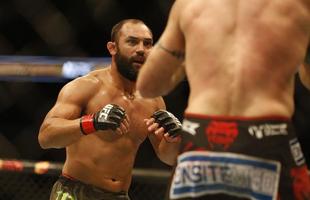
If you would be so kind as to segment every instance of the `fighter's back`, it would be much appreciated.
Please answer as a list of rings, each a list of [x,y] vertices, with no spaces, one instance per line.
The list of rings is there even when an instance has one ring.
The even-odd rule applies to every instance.
[[[308,44],[310,24],[310,0],[304,0],[197,0],[178,0],[179,5],[178,16],[180,27],[185,39],[186,56],[185,61],[186,70],[191,90],[187,112],[219,115],[252,116],[275,114],[289,116],[293,113],[293,104],[292,99],[294,75],[304,56],[305,50]]]

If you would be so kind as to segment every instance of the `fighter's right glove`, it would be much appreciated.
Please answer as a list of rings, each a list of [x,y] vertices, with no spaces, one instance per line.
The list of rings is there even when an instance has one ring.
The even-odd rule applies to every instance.
[[[179,135],[180,135],[182,129],[182,125],[180,121],[171,113],[165,110],[160,109],[152,114],[154,115],[150,116],[155,119],[155,122],[159,124],[159,126],[164,128],[165,132],[168,132],[169,136],[172,137],[176,137]]]
[[[125,117],[125,110],[121,107],[117,105],[113,104],[108,104],[96,113],[88,115],[82,116],[80,119],[80,126],[81,130],[84,135],[87,135],[94,132],[98,130],[108,130],[108,129],[112,130],[116,130],[120,125],[122,121]]]

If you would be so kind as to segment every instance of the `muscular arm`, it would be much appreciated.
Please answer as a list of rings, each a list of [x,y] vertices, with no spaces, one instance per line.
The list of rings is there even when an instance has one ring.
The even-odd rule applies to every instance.
[[[89,78],[82,77],[71,82],[64,86],[60,92],[57,100],[54,106],[49,112],[45,118],[41,126],[38,137],[39,142],[41,147],[45,149],[50,148],[62,148],[68,146],[73,143],[80,139],[82,135],[80,128],[80,116],[83,108],[86,103],[93,93],[94,94],[96,89],[94,81]]]
[[[179,24],[179,14],[181,8],[177,0],[171,10],[168,22],[165,30],[159,41],[156,45],[152,50],[140,72],[137,82],[137,87],[138,89],[144,97],[154,97],[164,95],[171,91],[184,77],[184,68],[185,50],[184,37]]]
[[[299,73],[301,81],[305,87],[309,90],[310,90],[310,63],[308,64],[309,63],[305,63],[300,67],[299,72]]]
[[[156,154],[161,161],[169,165],[174,165],[176,162],[176,160],[178,153],[180,142],[179,140],[174,140],[177,142],[169,142],[164,138],[163,134],[159,134],[157,135],[153,133],[153,130],[149,135],[149,139],[153,147]],[[162,98],[158,98],[159,100],[159,105],[158,109],[166,109],[165,106],[164,102]]]

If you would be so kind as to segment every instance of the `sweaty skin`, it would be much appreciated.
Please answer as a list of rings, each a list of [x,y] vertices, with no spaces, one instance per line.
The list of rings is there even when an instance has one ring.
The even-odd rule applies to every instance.
[[[293,102],[293,89],[294,77],[304,58],[309,39],[310,23],[310,0],[239,0],[235,1],[225,0],[221,1],[215,0],[177,0],[172,8],[166,28],[159,41],[150,54],[138,77],[137,86],[143,96],[148,97],[153,97],[166,94],[175,87],[184,76],[185,72],[190,86],[190,95],[186,112],[213,115],[238,116],[256,116],[277,115],[291,117],[294,109]],[[310,80],[305,76],[303,80]]]
[[[130,185],[135,157],[140,144],[148,137],[150,140],[158,157],[164,162],[171,165],[175,158],[175,155],[169,156],[170,148],[175,149],[175,146],[168,143],[163,138],[162,134],[152,134],[145,125],[145,121],[151,120],[150,117],[157,109],[165,109],[165,104],[161,97],[149,99],[142,98],[135,86],[135,82],[129,80],[120,75],[117,69],[115,58],[116,53],[118,52],[127,57],[147,56],[152,46],[148,41],[152,39],[151,33],[144,24],[138,23],[126,23],[122,28],[119,35],[118,44],[115,42],[109,42],[107,46],[109,51],[112,56],[112,63],[110,67],[94,71],[82,77],[75,79],[63,87],[53,108],[50,110],[42,124],[39,135],[39,142],[42,148],[66,148],[66,159],[63,170],[63,173],[81,181],[113,192],[127,191]],[[95,113],[101,109],[107,104],[116,104],[125,109],[126,117],[119,128],[115,131],[108,130],[95,132],[88,135],[83,135],[80,129],[80,116]],[[132,66],[138,70],[142,65],[139,59],[138,62],[134,62]],[[152,127],[152,131],[157,131],[156,127]]]
[[[71,129],[76,138],[75,142],[66,147],[66,159],[63,170],[64,173],[86,183],[90,183],[99,187],[113,191],[127,190],[131,180],[131,171],[133,166],[136,153],[140,144],[144,141],[148,134],[144,124],[142,123],[145,118],[149,118],[153,112],[159,108],[165,107],[161,99],[143,99],[139,94],[135,94],[135,98],[131,100],[118,88],[113,79],[113,73],[111,68],[95,71],[84,77],[78,79],[63,88],[58,98],[57,104],[47,115],[43,129],[51,134],[56,131],[57,127],[47,127],[52,126],[58,118],[64,118],[68,120],[73,120],[78,118],[82,113],[86,114],[95,113],[108,103],[113,103],[122,106],[126,111],[130,123],[128,132],[125,131],[121,134],[111,131],[99,131],[86,136],[81,135],[79,124],[75,122],[74,129],[72,124],[65,128]],[[59,128],[66,122],[59,119]]]

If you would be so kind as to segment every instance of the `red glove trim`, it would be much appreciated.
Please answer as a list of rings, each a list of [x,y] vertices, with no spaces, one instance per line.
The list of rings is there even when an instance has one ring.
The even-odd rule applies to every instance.
[[[86,135],[90,134],[96,131],[96,129],[95,129],[93,121],[94,121],[93,117],[94,115],[92,114],[90,115],[86,115],[81,117],[80,122],[80,127],[83,134]]]

